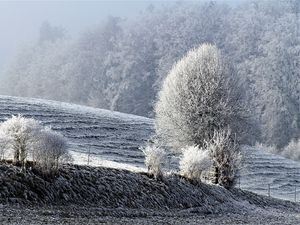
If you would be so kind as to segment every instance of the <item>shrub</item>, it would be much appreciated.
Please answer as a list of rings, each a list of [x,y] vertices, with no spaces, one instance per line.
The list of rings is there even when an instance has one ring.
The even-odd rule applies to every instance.
[[[241,157],[240,148],[233,137],[232,137],[230,129],[225,129],[227,130],[215,131],[213,137],[210,141],[206,142],[206,147],[209,152],[211,157],[213,161],[214,173],[213,180],[214,178],[214,183],[219,184],[227,188],[231,188],[235,185],[237,174],[240,167],[241,161]]]
[[[281,155],[287,158],[299,161],[300,159],[300,140],[296,140],[294,139],[290,141],[288,145],[284,148],[283,149],[281,153]]]
[[[197,146],[191,146],[187,147],[182,150],[183,153],[179,163],[180,169],[181,174],[186,177],[192,180],[199,182],[201,182],[201,176],[203,171],[207,170],[211,167],[212,163],[212,162],[209,155],[209,151],[205,150],[202,149]]]
[[[35,143],[32,152],[32,156],[34,160],[40,168],[46,172],[54,171],[58,169],[60,164],[65,161],[71,159],[71,157],[68,152],[67,148],[67,144],[66,140],[62,135],[48,127],[47,127],[40,131],[38,139]]]
[[[145,164],[147,168],[149,173],[153,175],[156,179],[161,177],[163,175],[162,172],[162,167],[165,162],[166,158],[166,154],[164,150],[160,148],[153,144],[151,145],[147,145],[143,150],[144,155],[145,153]]]
[[[278,150],[276,146],[268,145],[262,143],[256,142],[254,146],[255,148],[256,149],[271,153],[276,154],[278,153]]]
[[[269,146],[257,143],[255,146],[258,149],[271,153],[275,154],[280,155],[286,158],[298,161],[300,160],[300,140],[292,139],[289,143],[288,145],[283,148],[278,148],[275,146]]]

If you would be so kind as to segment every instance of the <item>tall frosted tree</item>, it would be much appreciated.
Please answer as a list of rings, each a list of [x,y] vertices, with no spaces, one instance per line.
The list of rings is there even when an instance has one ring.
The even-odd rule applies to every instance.
[[[233,135],[237,134],[241,134],[241,128],[244,122],[243,113],[243,108],[240,102],[240,93],[237,79],[231,68],[226,65],[220,51],[216,46],[208,44],[204,44],[197,48],[193,49],[174,66],[167,76],[158,95],[158,100],[155,106],[156,126],[157,131],[167,143],[176,150],[186,146],[197,145],[201,147],[205,145],[205,141],[212,139],[215,130],[225,129],[230,126]]]

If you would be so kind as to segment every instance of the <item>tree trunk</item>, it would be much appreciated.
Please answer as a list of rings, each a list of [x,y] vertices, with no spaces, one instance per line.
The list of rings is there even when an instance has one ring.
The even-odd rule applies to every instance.
[[[214,184],[218,184],[219,182],[219,169],[216,165],[214,168],[214,173],[213,182]]]
[[[14,155],[14,162],[16,165],[19,161],[20,154],[19,150],[15,150]]]

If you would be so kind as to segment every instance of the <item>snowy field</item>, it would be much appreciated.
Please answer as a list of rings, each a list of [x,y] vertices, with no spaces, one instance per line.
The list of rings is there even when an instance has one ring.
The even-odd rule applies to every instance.
[[[141,171],[145,170],[143,163],[143,154],[138,147],[144,144],[154,132],[153,123],[152,119],[104,110],[58,102],[25,98],[17,98],[4,96],[0,96],[0,118],[1,122],[12,114],[20,114],[40,120],[45,125],[51,126],[55,130],[60,131],[69,140],[71,153],[74,159],[77,164],[89,164],[95,166],[102,166],[119,168],[137,171]],[[240,181],[238,185],[243,189],[265,195],[269,195],[269,186],[271,196],[294,201],[296,192],[296,198],[300,198],[300,186],[298,186],[300,179],[300,163],[267,153],[258,150],[250,147],[244,147],[243,151],[244,155],[244,163]],[[88,152],[90,152],[90,156],[88,158]]]

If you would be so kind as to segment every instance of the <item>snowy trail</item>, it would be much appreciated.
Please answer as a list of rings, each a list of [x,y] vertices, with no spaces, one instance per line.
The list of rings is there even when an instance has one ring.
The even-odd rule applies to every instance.
[[[143,160],[143,154],[138,147],[144,144],[154,132],[154,125],[152,119],[105,110],[65,103],[35,99],[0,96],[0,121],[1,121],[13,114],[20,114],[40,120],[45,125],[49,125],[55,130],[62,132],[64,136],[68,138],[71,152],[77,164],[87,164],[87,154],[90,150],[90,165],[104,166],[139,171],[144,171]],[[300,163],[275,155],[269,153],[263,152],[251,147],[244,147],[243,152],[245,164],[242,170],[240,184],[241,188],[261,194],[268,195],[268,185],[270,185],[270,192],[271,196],[285,199],[294,200],[295,196],[295,187],[300,200]]]

